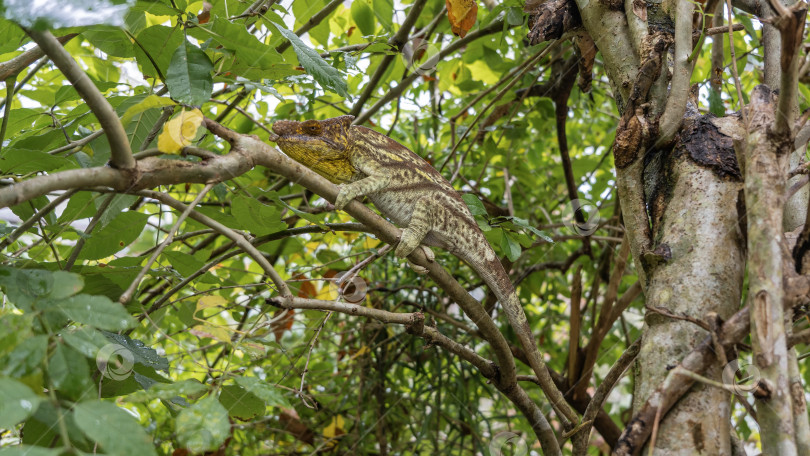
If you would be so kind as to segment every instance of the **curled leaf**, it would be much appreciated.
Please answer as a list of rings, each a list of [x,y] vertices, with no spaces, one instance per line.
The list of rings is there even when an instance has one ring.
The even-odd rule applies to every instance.
[[[190,145],[196,135],[197,131],[203,120],[203,115],[199,109],[194,109],[190,111],[184,110],[165,124],[163,130],[158,138],[158,148],[161,152],[168,153],[179,153],[183,147]]]

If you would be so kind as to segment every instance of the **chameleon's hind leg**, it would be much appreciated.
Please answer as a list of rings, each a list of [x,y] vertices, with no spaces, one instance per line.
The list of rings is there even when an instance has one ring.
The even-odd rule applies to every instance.
[[[432,200],[427,197],[422,197],[415,205],[408,226],[403,229],[399,242],[395,250],[395,255],[400,258],[405,258],[417,248],[432,227],[432,222],[435,218],[436,211],[435,204]],[[408,260],[410,267],[416,272],[420,274],[427,274],[427,269],[421,266],[415,264]],[[425,246],[421,246],[429,262],[433,262],[435,257],[431,249]]]

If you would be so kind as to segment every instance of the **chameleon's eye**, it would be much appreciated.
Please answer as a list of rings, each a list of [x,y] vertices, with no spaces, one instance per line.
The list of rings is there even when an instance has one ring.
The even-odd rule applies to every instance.
[[[321,124],[316,120],[309,120],[302,123],[302,128],[304,133],[311,136],[317,136],[321,134],[322,130]]]

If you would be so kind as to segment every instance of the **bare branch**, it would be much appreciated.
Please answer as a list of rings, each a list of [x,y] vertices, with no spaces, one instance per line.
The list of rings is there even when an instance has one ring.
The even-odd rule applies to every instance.
[[[46,55],[39,46],[26,51],[22,54],[6,62],[0,63],[0,80],[4,80],[19,73],[34,62]],[[63,44],[67,42],[78,34],[69,34],[55,39],[61,44]]]
[[[307,22],[294,32],[299,37],[320,23],[339,6],[346,0],[333,0],[325,6],[319,11],[314,14]],[[290,45],[290,41],[286,41],[275,48],[278,53],[283,53]]]
[[[654,147],[659,147],[672,141],[680,127],[682,123],[688,96],[693,63],[688,60],[692,50],[692,15],[695,5],[690,1],[680,1],[676,3],[675,20],[675,41],[674,58],[672,72],[671,87],[664,111],[659,120],[659,135]]]

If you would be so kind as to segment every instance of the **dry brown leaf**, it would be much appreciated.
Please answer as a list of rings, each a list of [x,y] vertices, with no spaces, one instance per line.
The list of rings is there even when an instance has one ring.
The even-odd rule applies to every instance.
[[[451,29],[454,34],[463,38],[476,22],[478,5],[475,0],[446,0],[448,18],[451,24]]]

